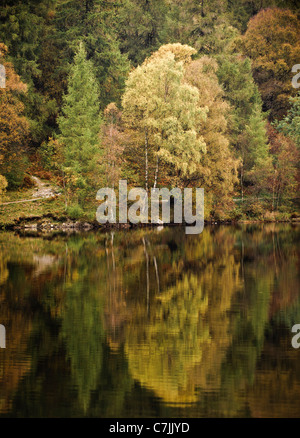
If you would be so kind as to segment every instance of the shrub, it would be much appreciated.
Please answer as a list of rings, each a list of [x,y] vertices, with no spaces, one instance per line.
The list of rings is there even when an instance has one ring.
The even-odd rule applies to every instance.
[[[242,219],[244,215],[243,216],[243,212],[241,206],[236,206],[230,213],[230,219],[233,220],[238,220]]]
[[[264,221],[269,222],[275,222],[276,218],[275,213],[267,210],[267,212],[266,210],[263,216]]]
[[[4,173],[4,177],[5,175],[8,185],[8,189],[15,189],[21,186],[23,182],[26,170],[27,170],[29,162],[27,157],[23,156],[24,157],[20,156],[10,162],[9,169],[5,172]]]
[[[263,205],[258,201],[245,201],[244,206],[244,212],[249,216],[253,218],[257,218],[258,219],[262,217],[265,211],[265,209]]]
[[[84,213],[82,208],[77,204],[73,204],[75,205],[72,205],[67,208],[67,212],[68,216],[72,219],[77,219],[81,217]]]
[[[277,212],[276,215],[276,221],[289,221],[290,219],[290,214],[286,212]]]
[[[30,175],[25,175],[23,181],[22,186],[25,188],[30,188],[34,186],[35,186],[35,185],[34,181]]]

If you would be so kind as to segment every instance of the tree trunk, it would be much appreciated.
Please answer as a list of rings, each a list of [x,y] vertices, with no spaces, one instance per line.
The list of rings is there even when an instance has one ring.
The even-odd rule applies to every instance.
[[[275,210],[275,193],[276,179],[276,175],[277,171],[276,168],[274,172],[273,187],[273,193],[272,206],[274,212]]]
[[[243,165],[242,163],[241,174],[241,191],[242,203],[243,205],[244,197],[243,182]]]
[[[155,175],[154,184],[153,188],[155,189],[157,185],[158,176],[159,162],[159,158],[157,154],[156,160],[156,164]]]
[[[150,289],[149,266],[149,257],[148,252],[146,247],[146,243],[144,237],[142,239],[144,248],[144,252],[146,257],[146,291],[147,309],[147,315],[149,316],[150,309],[149,305],[150,301],[149,296]]]
[[[153,258],[155,269],[157,284],[158,293],[160,293],[160,288],[159,275],[158,270],[156,257],[154,256]]]
[[[274,177],[272,191],[273,196],[272,197],[272,209],[274,213],[275,207],[275,179]]]
[[[280,203],[281,187],[281,183],[279,182],[276,199],[276,209],[277,211]]]
[[[148,134],[146,128],[145,130],[145,188],[148,193]]]
[[[65,196],[65,210],[67,210],[68,204],[68,196],[65,180],[65,174],[63,170],[62,174],[63,172],[63,185]]]

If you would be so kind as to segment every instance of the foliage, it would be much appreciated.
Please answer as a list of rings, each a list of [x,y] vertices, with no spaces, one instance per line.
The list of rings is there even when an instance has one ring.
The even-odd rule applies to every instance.
[[[251,71],[251,64],[248,58],[243,59],[239,56],[235,55],[223,56],[218,57],[219,68],[217,71],[218,78],[224,89],[225,96],[231,106],[231,113],[228,118],[228,122],[232,143],[237,155],[242,158],[245,171],[250,170],[259,156],[266,157],[267,151],[267,139],[264,118],[261,108],[262,104],[258,89],[253,79]]]
[[[3,41],[8,48],[10,57],[16,71],[27,85],[28,91],[22,98],[25,105],[25,113],[30,125],[31,141],[36,147],[50,135],[53,128],[53,117],[57,110],[56,102],[40,87],[43,80],[43,70],[41,67],[41,58],[43,55],[43,43],[49,31],[49,15],[56,1],[52,0],[47,1],[39,0],[33,2],[29,0],[23,1],[7,1],[0,14],[0,42]]]
[[[249,178],[252,183],[252,187],[250,187],[250,193],[254,194],[258,197],[264,196],[265,200],[265,204],[270,209],[274,211],[283,205],[287,208],[292,206],[292,202],[296,200],[296,196],[298,187],[298,173],[297,164],[299,160],[299,152],[293,142],[282,134],[277,132],[272,126],[268,126],[268,134],[270,145],[270,156],[266,159],[258,160],[250,173],[249,171]]]
[[[121,49],[123,53],[127,53],[134,66],[141,64],[145,59],[150,56],[152,52],[158,50],[160,45],[166,42],[167,31],[166,18],[168,15],[168,6],[166,0],[124,0],[119,11],[118,34]]]
[[[293,139],[299,150],[300,148],[300,91],[297,96],[291,99],[290,97],[291,107],[287,114],[276,126],[278,130]]]
[[[60,52],[60,60],[55,55],[55,61],[61,71],[68,73],[68,64],[71,60],[75,52],[80,41],[84,41],[88,59],[91,59],[95,67],[95,74],[100,87],[99,92],[100,104],[102,109],[113,100],[119,102],[129,68],[129,64],[127,60],[127,55],[121,54],[117,40],[116,21],[116,7],[113,2],[102,0],[72,0],[66,3],[64,0],[58,0],[54,21],[53,19],[56,32],[50,39],[50,43],[55,45]]]
[[[237,180],[237,169],[239,162],[234,157],[230,145],[227,122],[230,111],[229,105],[224,100],[224,93],[218,82],[217,74],[218,64],[214,59],[204,56],[197,60],[193,61],[186,67],[185,78],[188,83],[196,87],[199,91],[199,106],[208,108],[206,119],[200,128],[200,132],[206,145],[206,153],[201,161],[197,174],[191,180],[193,184],[205,188],[205,210],[207,216],[211,215],[217,218],[223,218],[228,212],[232,206],[232,198],[234,191],[234,187]]]
[[[124,148],[124,143],[125,139],[122,131],[121,112],[118,108],[115,103],[111,103],[104,109],[104,115],[102,135],[102,145],[104,149],[105,173],[106,171],[105,182],[108,187],[114,187],[118,185],[118,181],[121,179],[122,159],[122,155]]]
[[[199,96],[198,89],[184,82],[184,69],[182,61],[176,61],[176,55],[170,50],[156,52],[158,56],[153,56],[144,62],[142,66],[137,67],[129,76],[122,102],[124,110],[123,116],[128,126],[144,134],[145,138],[145,151],[148,147],[154,149],[158,159],[184,175],[191,175],[196,169],[205,150],[205,144],[199,134],[199,127],[205,117],[206,109],[198,106]]]
[[[27,86],[21,81],[19,76],[16,74],[12,64],[6,61],[7,47],[1,43],[0,48],[0,63],[4,66],[6,74],[6,88],[0,88],[0,171],[2,175],[6,177],[10,189],[11,188],[18,186],[22,183],[23,178],[27,165],[27,158],[25,154],[26,144],[28,140],[29,130],[29,125],[27,120],[24,115],[24,106],[21,100],[21,95],[27,92]]]
[[[57,138],[60,144],[62,144],[64,160],[63,166],[64,182],[66,189],[66,198],[70,197],[77,200],[80,205],[83,205],[85,199],[88,195],[95,185],[93,173],[98,165],[97,159],[100,155],[100,143],[99,136],[101,121],[99,110],[99,91],[92,63],[86,60],[86,52],[83,43],[80,43],[69,77],[68,86],[68,92],[64,97],[64,102],[62,110],[62,115],[58,119],[60,134]]]
[[[292,87],[291,78],[292,66],[299,63],[299,56],[300,44],[299,40],[300,24],[296,14],[286,9],[270,8],[261,11],[249,21],[247,30],[243,38],[243,48],[244,52],[252,61],[252,65],[254,78],[259,87],[263,102],[265,111],[270,111],[270,119],[281,118],[285,115],[289,107],[289,97],[295,95],[297,91]]]
[[[116,2],[109,0],[6,0],[0,12],[1,63],[7,68],[7,88],[0,90],[0,172],[7,180],[9,190],[21,186],[25,171],[50,172],[55,181],[64,185],[66,205],[95,204],[95,192],[100,183],[116,187],[120,178],[126,178],[131,186],[189,186],[202,185],[206,191],[206,216],[222,219],[241,215],[234,207],[236,193],[244,201],[247,196],[260,193],[272,198],[272,178],[277,155],[272,153],[266,129],[267,117],[281,134],[286,155],[284,167],[294,167],[296,156],[292,159],[286,136],[299,147],[299,96],[291,84],[293,64],[299,64],[299,6],[296,0],[181,0],[123,0]],[[84,78],[72,80],[80,43],[84,46],[85,53],[80,62]],[[288,212],[294,192],[293,188],[289,199],[285,194],[274,206],[282,209],[286,199]],[[294,171],[287,170],[292,188],[295,181]]]
[[[70,218],[75,220],[80,218],[83,214],[83,209],[77,204],[73,204],[67,208],[67,213]]]
[[[2,201],[3,197],[4,194],[8,184],[6,178],[4,176],[0,175],[0,201]]]

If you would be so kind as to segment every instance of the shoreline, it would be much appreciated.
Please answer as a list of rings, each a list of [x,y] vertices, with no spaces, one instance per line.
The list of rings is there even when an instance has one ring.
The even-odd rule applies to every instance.
[[[163,227],[184,226],[189,225],[184,223],[180,224],[169,223],[163,224],[143,223],[133,224],[130,223],[124,224],[117,223],[113,224],[99,224],[96,219],[92,221],[81,219],[74,220],[65,216],[61,217],[58,217],[51,214],[46,214],[40,217],[23,217],[6,224],[1,222],[0,227],[0,231],[38,231],[36,232],[61,231],[69,232],[72,231],[86,231],[109,230],[126,230],[140,228],[154,228]],[[300,224],[300,218],[293,218],[286,220],[270,220],[254,219],[234,220],[230,219],[224,220],[205,220],[204,225],[232,225],[255,224],[280,223]]]

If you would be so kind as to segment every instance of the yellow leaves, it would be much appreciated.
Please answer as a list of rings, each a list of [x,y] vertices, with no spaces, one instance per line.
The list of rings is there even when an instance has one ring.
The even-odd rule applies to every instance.
[[[161,161],[160,165],[167,165],[179,174],[190,175],[195,171],[200,162],[206,147],[204,139],[199,135],[199,128],[206,118],[207,109],[199,105],[199,89],[192,84],[185,81],[184,72],[186,65],[192,62],[190,57],[197,51],[189,46],[178,44],[169,44],[162,47],[130,74],[125,93],[123,97],[124,119],[129,128],[143,132],[147,132],[147,144],[150,151],[159,156]]]
[[[8,53],[8,49],[6,45],[4,43],[0,43],[0,59],[4,58],[7,54]]]
[[[3,48],[4,45],[0,43],[0,63],[5,66],[6,82],[6,87],[2,91],[7,93],[8,92],[14,91],[20,93],[26,93],[27,91],[27,84],[23,83],[20,79],[20,77],[15,71],[12,63],[8,62],[5,60],[6,52]]]
[[[72,283],[74,281],[78,281],[80,277],[80,275],[77,269],[73,269],[75,270],[72,270],[72,276],[71,274],[72,279]]]
[[[3,285],[6,281],[8,279],[9,273],[7,266],[7,263],[5,259],[4,260],[1,254],[0,265],[0,285]]]
[[[0,201],[2,201],[3,194],[4,194],[8,184],[6,178],[4,176],[0,175]]]
[[[162,58],[167,54],[172,52],[175,58],[175,61],[180,62],[187,63],[191,62],[191,59],[192,55],[196,54],[198,52],[194,48],[187,45],[183,45],[179,43],[176,43],[172,44],[167,44],[160,47],[158,51],[154,52],[149,58],[145,60],[145,63],[147,63],[158,58]]]

